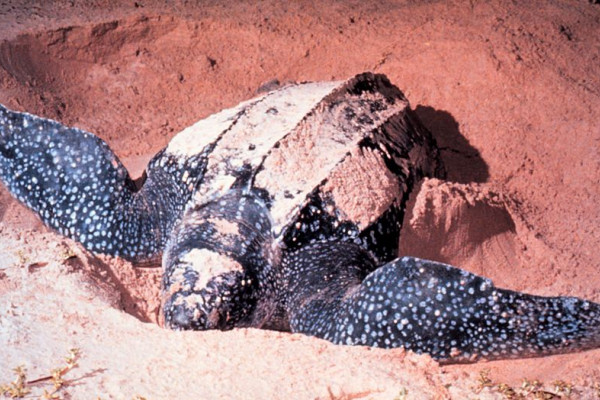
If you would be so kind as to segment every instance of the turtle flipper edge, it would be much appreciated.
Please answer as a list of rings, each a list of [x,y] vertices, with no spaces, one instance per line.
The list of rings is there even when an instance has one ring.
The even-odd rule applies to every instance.
[[[184,160],[172,160],[161,151],[149,164],[148,178],[139,192],[124,166],[104,141],[90,133],[26,113],[13,112],[0,105],[0,179],[12,194],[38,214],[44,223],[61,233],[78,241],[93,252],[121,256],[127,259],[139,261],[153,259],[159,252],[178,214],[167,211],[177,207],[182,210],[191,192],[188,187],[196,185],[203,170],[202,155]],[[174,163],[190,165],[190,169],[176,168],[180,174],[173,174],[169,166]]]
[[[600,304],[572,297],[542,297],[496,288],[490,280],[445,264],[408,257],[397,259],[380,267],[364,278],[354,272],[361,270],[357,267],[368,256],[356,250],[337,249],[339,243],[325,243],[311,246],[290,256],[286,263],[290,271],[304,271],[302,274],[291,272],[287,288],[290,294],[286,300],[292,330],[320,337],[339,344],[362,345],[387,348],[400,347],[427,354],[440,361],[450,363],[509,358],[534,357],[600,347]],[[323,281],[331,285],[331,274],[337,275],[334,279],[344,283],[321,288],[314,282]],[[339,257],[345,254],[345,259],[342,263]],[[334,272],[340,268],[345,272]]]

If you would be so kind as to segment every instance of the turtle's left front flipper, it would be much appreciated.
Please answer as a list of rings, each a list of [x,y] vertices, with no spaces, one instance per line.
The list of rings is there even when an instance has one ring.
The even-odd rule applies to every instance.
[[[47,225],[80,242],[88,249],[95,252],[122,256],[131,260],[148,260],[158,255],[174,222],[178,217],[188,199],[193,187],[200,178],[205,164],[193,157],[186,159],[176,159],[162,151],[149,163],[148,178],[139,192],[126,169],[104,141],[90,133],[74,128],[67,127],[55,121],[41,118],[25,113],[13,112],[0,105],[0,179],[13,195],[37,213]]]
[[[444,264],[408,257],[397,259],[380,267],[366,277],[361,272],[373,269],[369,255],[348,243],[322,243],[309,246],[289,256],[285,263],[288,272],[286,286],[288,294],[285,300],[292,330],[317,336],[340,344],[365,345],[388,348],[403,347],[421,353],[426,353],[438,360],[446,362],[471,362],[480,359],[497,359],[541,356],[600,347],[600,304],[571,297],[541,297],[495,288],[490,280]]]

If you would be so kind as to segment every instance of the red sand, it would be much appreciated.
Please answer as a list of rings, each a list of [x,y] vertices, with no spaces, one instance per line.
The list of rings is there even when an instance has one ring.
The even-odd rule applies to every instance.
[[[377,2],[345,1],[317,4],[303,0],[291,4],[213,1],[191,6],[178,1],[168,8],[155,0],[132,1],[126,5],[100,0],[39,6],[39,1],[12,1],[0,3],[0,103],[92,131],[107,141],[136,177],[141,173],[147,160],[177,132],[201,118],[253,96],[266,82],[343,79],[366,70],[384,73],[407,94],[413,108],[437,138],[449,173],[448,182],[426,181],[412,199],[401,242],[401,253],[423,256],[461,266],[494,279],[498,286],[545,295],[574,295],[599,302],[600,197],[600,45],[600,6],[582,0],[508,4],[504,2]],[[80,366],[66,376],[77,380],[61,391],[67,398],[130,398],[138,394],[150,398],[393,398],[407,391],[406,398],[493,398],[500,395],[488,389],[476,395],[478,372],[490,368],[492,380],[519,386],[522,379],[565,380],[577,385],[579,398],[594,398],[593,384],[600,382],[600,351],[535,359],[440,367],[428,358],[397,351],[342,347],[297,335],[254,330],[177,334],[145,321],[157,321],[159,269],[136,269],[121,260],[94,257],[73,242],[48,231],[2,188],[0,192],[0,306],[1,384],[13,379],[12,367],[26,363],[32,379],[59,365],[69,346],[83,349]]]

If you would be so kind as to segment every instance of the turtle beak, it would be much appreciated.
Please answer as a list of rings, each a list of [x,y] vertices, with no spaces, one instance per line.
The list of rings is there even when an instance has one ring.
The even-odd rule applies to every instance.
[[[229,314],[226,306],[221,302],[212,302],[205,297],[203,293],[189,294],[179,292],[174,294],[163,305],[165,320],[165,324],[168,328],[176,330],[205,330],[214,329],[225,330],[232,328],[228,326]]]

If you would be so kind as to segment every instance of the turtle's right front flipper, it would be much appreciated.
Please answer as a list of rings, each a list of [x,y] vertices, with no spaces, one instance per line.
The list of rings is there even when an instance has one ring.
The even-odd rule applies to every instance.
[[[291,330],[319,337],[339,344],[360,345],[388,348],[402,347],[420,353],[427,353],[440,362],[459,363],[498,359],[533,357],[600,348],[600,304],[573,297],[541,297],[495,287],[490,280],[445,264],[409,257],[399,258],[376,268],[372,256],[353,243],[328,241],[312,244],[286,256],[281,269],[283,302],[288,312]]]
[[[95,252],[121,256],[131,260],[144,260],[152,258],[160,252],[168,233],[201,176],[205,165],[200,154],[196,157],[178,158],[160,153],[149,163],[148,178],[141,190],[137,190],[126,169],[104,141],[88,132],[64,126],[58,122],[23,113],[13,112],[0,105],[0,179],[13,195],[37,213],[47,225],[80,242],[88,249]]]

